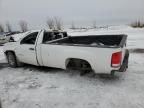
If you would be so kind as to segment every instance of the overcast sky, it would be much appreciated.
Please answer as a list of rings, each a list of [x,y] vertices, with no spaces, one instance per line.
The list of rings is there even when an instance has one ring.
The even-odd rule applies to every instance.
[[[64,23],[66,24],[71,22],[72,21],[81,23],[85,23],[85,24],[93,20],[96,20],[98,24],[107,24],[124,23],[132,21],[137,19],[141,19],[144,18],[144,0],[1,0],[0,7],[0,22],[4,23],[8,21],[13,24],[17,24],[19,20],[25,20],[30,24],[32,28],[43,27],[46,20],[49,15],[49,17],[54,16],[58,16],[62,18]]]

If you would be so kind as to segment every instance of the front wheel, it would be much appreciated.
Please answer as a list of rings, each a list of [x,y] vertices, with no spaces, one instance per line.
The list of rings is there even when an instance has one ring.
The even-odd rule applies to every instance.
[[[8,52],[7,54],[7,58],[9,66],[15,68],[17,67],[17,62],[15,54],[11,52]]]

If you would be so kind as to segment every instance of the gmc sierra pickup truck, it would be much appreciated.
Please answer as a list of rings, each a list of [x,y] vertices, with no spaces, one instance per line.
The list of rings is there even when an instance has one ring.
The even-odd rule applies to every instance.
[[[64,69],[77,69],[83,71],[92,71],[96,73],[102,73],[113,74],[117,71],[118,72],[125,72],[128,67],[128,63],[129,53],[127,49],[126,50],[126,45],[127,35],[100,35],[78,36],[68,36],[63,33],[54,34],[52,31],[40,30],[38,30],[34,31],[30,31],[23,36],[24,37],[20,39],[16,42],[10,42],[4,45],[4,52],[8,61],[9,65],[14,68],[21,65],[23,63],[30,64],[38,66],[42,66],[59,68]]]

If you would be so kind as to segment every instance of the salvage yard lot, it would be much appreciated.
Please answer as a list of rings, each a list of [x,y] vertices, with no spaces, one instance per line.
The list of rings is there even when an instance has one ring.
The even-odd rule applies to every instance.
[[[94,75],[92,74],[88,74],[84,76],[80,76],[78,71],[74,71],[68,72],[63,70],[50,68],[31,66],[32,65],[27,65],[23,67],[14,69],[15,68],[10,68],[7,64],[2,51],[3,47],[0,45],[0,97],[4,108],[143,108],[144,106],[144,53],[139,53],[135,52],[130,54],[129,69],[124,73],[116,73],[115,77],[110,77],[107,75],[98,74]],[[129,49],[136,48],[144,48],[142,44],[144,41],[144,30],[121,29],[113,32],[127,33],[129,35],[128,44]],[[92,31],[84,33],[92,33]],[[78,32],[74,34],[78,35]]]

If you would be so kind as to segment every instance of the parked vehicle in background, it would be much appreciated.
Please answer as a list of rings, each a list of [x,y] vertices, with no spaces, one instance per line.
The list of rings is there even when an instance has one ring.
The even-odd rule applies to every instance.
[[[6,38],[5,37],[6,33],[0,33],[0,45],[1,45],[5,43],[6,43]]]
[[[12,32],[8,33],[2,33],[0,36],[0,44],[4,44],[8,42],[12,39],[12,35],[20,33],[21,32]]]
[[[115,71],[122,72],[126,71],[128,67],[128,63],[129,53],[127,49],[126,48],[126,44],[127,36],[125,35],[103,35],[81,36],[77,36],[73,37],[67,36],[68,35],[64,32],[57,32],[42,30],[38,30],[36,31],[31,31],[26,34],[18,41],[5,44],[4,48],[4,52],[7,58],[8,62],[11,67],[15,67],[19,66],[23,63],[32,64],[32,65],[41,66],[53,67],[65,69],[77,69],[83,71],[92,71],[96,73],[108,73],[114,74]]]

